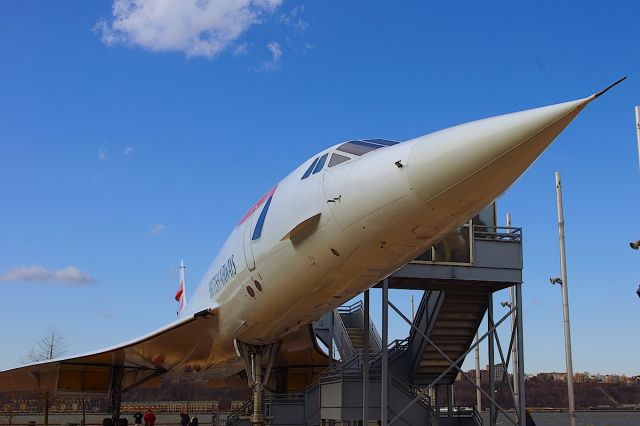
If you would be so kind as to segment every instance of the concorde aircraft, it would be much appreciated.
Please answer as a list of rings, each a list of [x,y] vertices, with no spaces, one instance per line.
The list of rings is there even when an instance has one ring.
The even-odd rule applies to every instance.
[[[393,273],[500,196],[535,160],[588,103],[622,80],[600,92],[585,98],[466,123],[403,142],[381,139],[360,139],[339,143],[309,158],[268,191],[240,219],[196,288],[186,301],[183,274],[176,299],[180,301],[179,319],[141,338],[95,352],[28,365],[0,372],[0,391],[35,390],[72,393],[110,393],[112,401],[129,388],[159,376],[228,377],[246,369],[255,399],[260,402],[262,387],[273,365],[287,362],[287,354],[308,351],[309,363],[319,362],[319,351],[314,351],[314,339],[308,324]],[[266,363],[265,373],[258,367]]]

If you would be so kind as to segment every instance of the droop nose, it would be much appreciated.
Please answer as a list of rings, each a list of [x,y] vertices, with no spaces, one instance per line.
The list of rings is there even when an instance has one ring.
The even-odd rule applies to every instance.
[[[484,119],[460,125],[415,139],[415,144],[410,153],[407,171],[411,187],[424,202],[439,204],[439,208],[452,209],[451,214],[462,215],[466,218],[494,200],[520,176],[596,95],[587,98]]]

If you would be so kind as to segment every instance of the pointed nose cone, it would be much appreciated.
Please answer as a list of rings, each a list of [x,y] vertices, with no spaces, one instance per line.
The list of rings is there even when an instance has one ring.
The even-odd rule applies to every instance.
[[[537,158],[595,96],[582,99],[494,117],[463,124],[415,139],[415,144],[409,156],[408,171],[412,187],[421,199],[439,209],[450,210],[446,214],[463,216],[463,220],[494,200],[510,186]]]

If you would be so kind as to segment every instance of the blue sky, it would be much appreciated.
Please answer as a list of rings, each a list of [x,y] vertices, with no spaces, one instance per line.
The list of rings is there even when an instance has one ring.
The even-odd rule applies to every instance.
[[[329,145],[351,138],[384,137],[403,140],[469,120],[588,96],[625,74],[629,80],[589,106],[530,170],[499,201],[499,218],[511,211],[514,226],[524,227],[525,268],[524,272],[526,371],[564,370],[560,289],[549,284],[548,278],[559,274],[553,171],[560,170],[564,180],[574,371],[638,374],[640,302],[635,293],[639,280],[640,253],[630,250],[627,242],[640,238],[637,157],[633,109],[640,87],[637,17],[640,6],[630,2],[582,1],[579,5],[546,1],[524,4],[509,2],[299,2],[284,0],[222,1],[195,14],[187,1],[173,3],[169,10],[130,9],[127,2],[0,2],[0,287],[2,291],[0,369],[15,366],[50,326],[63,332],[73,353],[96,349],[141,335],[174,319],[179,260],[185,258],[188,288],[196,284],[233,226],[257,198],[302,161]],[[392,313],[394,338],[405,332]],[[392,299],[408,306],[407,294],[392,294]]]

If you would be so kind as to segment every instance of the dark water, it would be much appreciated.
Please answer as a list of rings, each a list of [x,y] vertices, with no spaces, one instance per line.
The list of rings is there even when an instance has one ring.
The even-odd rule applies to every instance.
[[[640,426],[640,412],[577,412],[577,425],[584,426],[607,426],[611,425],[620,426]],[[569,417],[568,413],[532,413],[532,417],[538,426],[569,425]],[[498,416],[497,425],[513,425],[507,420],[502,416]],[[483,416],[484,421],[488,426],[488,416]]]

